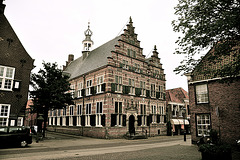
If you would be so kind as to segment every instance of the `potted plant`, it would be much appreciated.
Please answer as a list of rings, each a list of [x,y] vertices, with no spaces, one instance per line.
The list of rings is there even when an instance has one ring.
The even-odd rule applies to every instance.
[[[232,160],[231,150],[231,146],[227,144],[224,144],[220,143],[220,140],[218,134],[216,130],[211,130],[210,133],[210,138],[207,139],[207,143],[202,144],[202,142],[199,146],[199,151],[201,152],[202,156],[202,160]]]
[[[199,146],[199,151],[201,152],[202,156],[202,160],[232,160],[231,151],[231,146],[226,144],[217,144],[219,145],[213,144],[203,144]]]

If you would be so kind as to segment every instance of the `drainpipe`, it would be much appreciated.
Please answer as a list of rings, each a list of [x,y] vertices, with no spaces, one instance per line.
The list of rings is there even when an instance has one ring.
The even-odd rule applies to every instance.
[[[82,115],[84,115],[84,105],[85,107],[84,102],[85,94],[85,90],[84,91],[83,96],[83,102],[82,111]],[[84,88],[85,89],[85,82],[86,82],[85,73],[83,76],[83,90]],[[83,135],[84,128],[83,130],[83,127],[85,126],[82,126],[82,137]],[[85,119],[85,116],[84,117]]]
[[[151,127],[150,118],[149,120],[149,138],[150,136],[150,125]],[[149,103],[149,113],[151,112],[150,99],[148,103]],[[150,115],[151,114],[149,114],[149,115]]]

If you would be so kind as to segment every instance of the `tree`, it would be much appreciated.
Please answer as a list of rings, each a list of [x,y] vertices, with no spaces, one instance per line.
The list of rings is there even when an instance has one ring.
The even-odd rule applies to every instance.
[[[200,53],[202,51],[211,48],[214,50],[214,54],[208,57],[208,61],[215,63],[219,62],[227,55],[231,54],[235,57],[234,61],[220,67],[222,68],[210,71],[216,76],[220,76],[227,77],[225,76],[235,77],[240,74],[240,57],[239,53],[240,29],[240,0],[179,0],[179,4],[175,8],[175,13],[178,17],[178,19],[172,21],[173,31],[183,33],[176,42],[179,47],[175,49],[175,54],[185,54],[187,55],[185,59],[181,61],[181,64],[174,70],[177,74],[182,73],[187,73],[192,72],[195,67],[199,62],[195,57],[195,55]]]
[[[72,100],[72,96],[71,93],[67,93],[67,91],[70,91],[70,85],[68,81],[68,76],[64,74],[63,75],[63,71],[57,68],[57,64],[55,63],[52,64],[43,62],[43,65],[44,69],[40,69],[38,73],[36,75],[35,73],[31,75],[31,84],[34,90],[30,92],[30,97],[33,98],[33,106],[34,110],[38,113],[42,113],[44,118],[44,122],[43,135],[45,137],[46,124],[48,116],[48,111],[51,109],[60,109],[65,107],[68,105],[73,104]]]

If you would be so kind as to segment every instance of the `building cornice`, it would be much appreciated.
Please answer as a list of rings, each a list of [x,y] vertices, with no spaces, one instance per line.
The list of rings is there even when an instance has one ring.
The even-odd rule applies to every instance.
[[[208,82],[213,81],[221,80],[229,78],[236,78],[236,77],[232,77],[228,76],[226,77],[220,77],[209,79],[202,80],[196,81],[189,81],[188,84],[193,84],[200,83],[204,83]],[[239,74],[239,76],[236,76],[239,77],[240,76]]]

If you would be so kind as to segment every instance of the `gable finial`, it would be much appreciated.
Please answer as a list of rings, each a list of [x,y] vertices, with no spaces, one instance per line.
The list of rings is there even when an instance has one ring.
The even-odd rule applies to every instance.
[[[131,16],[130,15],[129,23],[133,23],[132,20]]]

